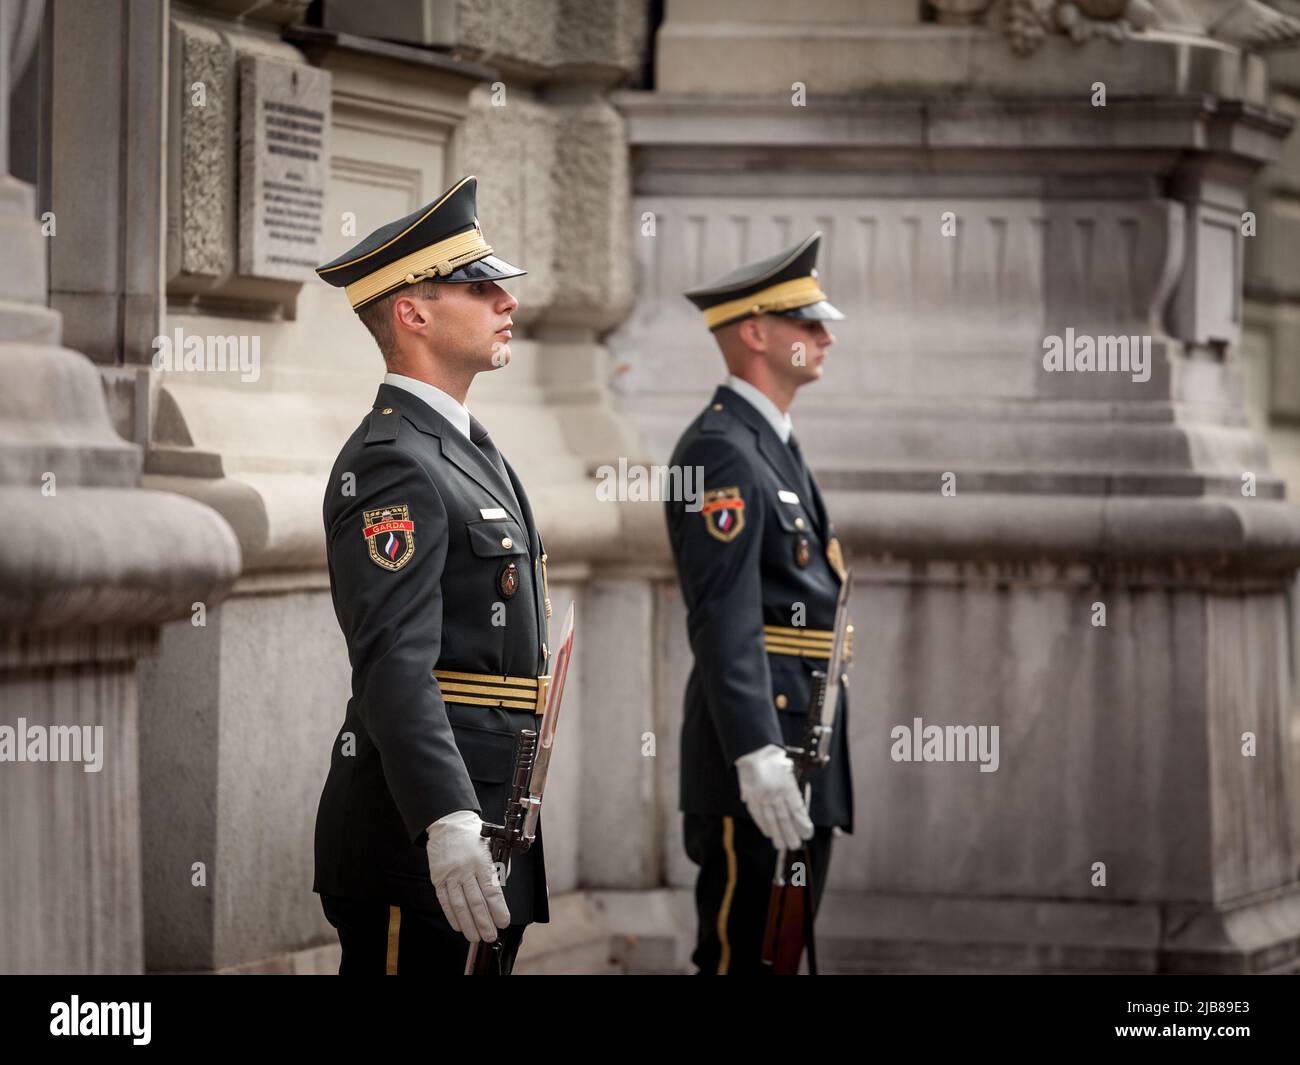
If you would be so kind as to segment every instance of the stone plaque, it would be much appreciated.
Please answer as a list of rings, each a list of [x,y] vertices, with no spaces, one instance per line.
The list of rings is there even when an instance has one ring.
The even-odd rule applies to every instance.
[[[239,271],[243,275],[301,282],[315,278],[314,268],[322,262],[330,106],[330,73],[317,68],[263,57],[245,56],[240,61],[240,92]]]

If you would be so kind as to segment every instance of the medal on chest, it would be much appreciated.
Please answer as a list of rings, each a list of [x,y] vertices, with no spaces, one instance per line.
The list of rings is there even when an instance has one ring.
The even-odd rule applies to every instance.
[[[510,561],[503,566],[498,577],[498,588],[503,598],[508,599],[512,598],[518,590],[519,584],[519,571],[516,562]]]

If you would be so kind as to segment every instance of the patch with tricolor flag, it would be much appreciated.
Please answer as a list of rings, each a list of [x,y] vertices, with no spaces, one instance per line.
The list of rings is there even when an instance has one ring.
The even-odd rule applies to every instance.
[[[740,533],[744,526],[744,511],[745,505],[738,486],[703,491],[701,511],[709,534],[722,542],[730,542]]]
[[[414,525],[409,516],[409,507],[405,505],[394,505],[365,511],[363,519],[363,532],[371,560],[381,567],[392,570],[400,569],[412,558],[414,550]]]

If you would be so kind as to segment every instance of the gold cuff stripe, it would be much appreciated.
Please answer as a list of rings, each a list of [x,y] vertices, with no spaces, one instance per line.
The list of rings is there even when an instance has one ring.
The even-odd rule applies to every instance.
[[[765,651],[770,654],[786,655],[829,659],[834,643],[834,630],[815,630],[777,626],[763,626]],[[851,661],[853,630],[851,624],[846,632],[845,659]]]
[[[526,678],[435,669],[431,672],[438,681],[445,700],[454,703],[493,707],[497,706],[540,713],[545,709],[543,705],[549,686],[550,675],[533,678]]]
[[[539,681],[534,677],[516,677],[496,675],[479,674],[438,669],[433,669],[433,675],[440,680],[463,681],[477,684],[500,685],[514,685],[531,690],[536,690]]]
[[[712,306],[703,311],[707,327],[712,329],[733,319],[752,314],[768,313],[787,310],[826,300],[826,296],[815,279],[810,275],[779,283],[743,297]]]
[[[501,707],[536,712],[536,701],[520,701],[495,697],[487,698],[451,693],[445,700],[452,703],[494,707]]]
[[[379,247],[355,259],[329,267],[318,272],[323,274],[335,271],[365,260],[389,247],[427,219],[432,214],[436,211],[467,182],[474,179],[474,175],[470,175],[460,181],[433,205],[412,224]]]
[[[807,657],[826,661],[830,656],[830,649],[820,650],[776,647],[769,644],[764,648],[769,655],[780,655],[796,657]]]
[[[524,690],[505,687],[493,687],[486,685],[474,685],[452,682],[440,682],[440,688],[444,694],[464,694],[496,697],[506,699],[522,700],[532,697],[530,693]]]
[[[431,276],[446,276],[458,267],[492,254],[493,249],[484,241],[481,231],[472,228],[407,255],[346,286],[345,291],[354,308],[398,285]]]
[[[767,635],[788,639],[811,640],[823,642],[833,642],[834,636],[833,630],[821,630],[802,628],[765,625],[762,630]]]

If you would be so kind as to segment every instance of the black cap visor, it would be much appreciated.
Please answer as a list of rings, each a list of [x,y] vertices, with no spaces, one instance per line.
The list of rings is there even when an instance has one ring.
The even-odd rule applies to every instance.
[[[444,278],[430,278],[441,283],[468,283],[500,280],[525,275],[526,271],[494,255],[489,254],[483,258],[463,265]]]
[[[843,320],[846,316],[836,308],[829,301],[823,300],[808,305],[779,312],[773,312],[787,317],[818,320]]]

